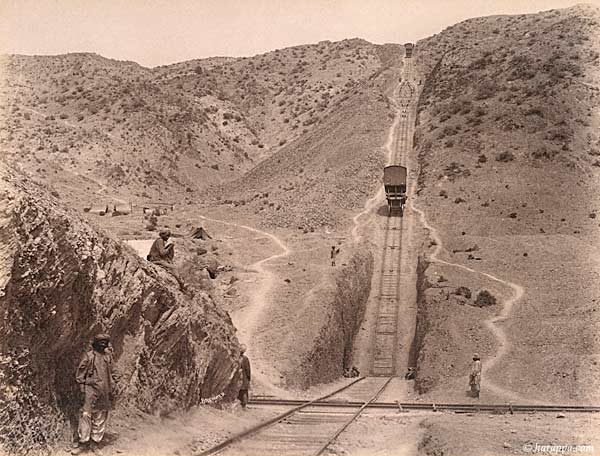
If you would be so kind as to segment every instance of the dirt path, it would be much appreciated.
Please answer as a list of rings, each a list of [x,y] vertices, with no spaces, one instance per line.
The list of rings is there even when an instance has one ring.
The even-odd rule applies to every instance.
[[[365,202],[364,209],[353,218],[353,223],[354,225],[351,231],[351,236],[354,242],[359,242],[363,236],[362,232],[358,231],[366,226],[367,222],[361,222],[361,219],[366,215],[371,213],[380,206],[384,198],[384,189],[380,188],[376,194]],[[393,97],[390,101],[396,110],[394,120],[389,130],[387,140],[384,146],[384,150],[386,151],[386,162],[390,162],[395,152],[393,147],[397,142],[398,128],[401,118],[401,112],[396,100],[400,86],[399,83],[394,90]]]
[[[509,287],[512,291],[512,296],[504,300],[502,310],[500,314],[487,319],[484,323],[497,340],[499,347],[495,355],[490,359],[485,362],[482,374],[489,372],[510,349],[512,344],[508,339],[503,329],[499,324],[508,319],[513,307],[515,303],[521,299],[524,294],[524,290],[520,285],[501,279],[490,274],[473,269],[458,263],[454,263],[443,260],[438,257],[443,248],[443,244],[440,236],[437,230],[428,223],[425,213],[414,205],[413,200],[409,200],[409,205],[415,212],[419,214],[421,223],[429,232],[435,243],[435,248],[429,258],[431,261],[453,267],[456,267],[469,272],[480,275]],[[485,379],[486,388],[503,397],[509,400],[522,403],[527,403],[532,402],[520,395],[511,391],[505,389],[497,385],[492,381],[487,378]],[[412,195],[416,189],[416,181],[413,181],[411,192]]]
[[[89,176],[83,176],[79,173],[75,171],[72,171],[73,174],[79,177],[89,180],[93,182],[100,187],[100,188],[94,193],[99,195],[104,192],[105,194],[107,189],[108,188],[104,184],[97,180]],[[122,199],[115,196],[111,196],[105,195],[107,196],[113,200],[119,202],[119,203],[128,206],[126,207],[130,207],[130,202]]]
[[[247,345],[249,357],[254,360],[263,360],[264,356],[259,351],[259,344],[252,343],[256,338],[258,321],[261,321],[265,309],[269,307],[269,293],[275,285],[276,275],[265,266],[270,261],[288,256],[292,252],[280,238],[268,232],[245,225],[212,218],[205,216],[198,216],[203,220],[244,229],[270,239],[280,248],[281,252],[262,259],[247,267],[256,271],[263,278],[250,297],[250,304],[236,315],[235,325],[239,332],[241,342]],[[254,379],[273,393],[277,393],[281,397],[285,397],[285,391],[277,387],[268,377],[255,370]],[[269,370],[266,363],[262,363],[265,370]]]

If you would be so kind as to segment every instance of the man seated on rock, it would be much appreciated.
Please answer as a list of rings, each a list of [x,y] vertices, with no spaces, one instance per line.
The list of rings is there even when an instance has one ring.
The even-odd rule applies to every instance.
[[[147,260],[162,267],[164,269],[171,273],[178,282],[182,291],[186,290],[185,284],[179,275],[173,263],[174,255],[174,244],[169,244],[168,241],[171,236],[171,231],[167,229],[159,232],[159,238],[155,240],[147,257]]]
[[[168,267],[172,267],[172,263],[174,258],[174,244],[168,244],[168,241],[171,236],[170,230],[163,230],[159,232],[159,238],[155,240],[151,247],[150,251],[147,258],[150,261],[159,264],[162,262],[168,263]]]

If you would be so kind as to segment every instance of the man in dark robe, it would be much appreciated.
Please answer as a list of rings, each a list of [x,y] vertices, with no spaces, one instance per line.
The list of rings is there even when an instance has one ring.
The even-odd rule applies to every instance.
[[[242,384],[238,396],[242,406],[245,410],[249,399],[249,390],[251,378],[251,370],[250,363],[248,358],[245,354],[246,346],[242,344],[240,353],[241,357],[241,364],[240,364],[242,375]]]
[[[84,450],[89,449],[90,441],[97,443],[101,442],[105,432],[108,417],[115,378],[113,370],[113,361],[112,352],[109,348],[110,337],[106,334],[97,334],[92,343],[92,349],[84,354],[77,369],[76,380],[84,397],[84,402],[78,428],[78,442],[72,453],[77,454]]]
[[[186,291],[187,288],[183,280],[180,276],[173,262],[174,256],[174,244],[168,244],[168,241],[171,236],[170,230],[163,230],[159,232],[159,238],[155,240],[147,257],[147,260],[160,266],[171,274],[177,281],[182,291]]]
[[[166,263],[171,268],[174,256],[174,244],[166,244],[171,236],[170,230],[164,230],[159,232],[159,238],[155,240],[151,247],[149,254],[147,259],[152,262],[162,265],[162,263]]]
[[[480,392],[480,387],[482,367],[480,357],[478,353],[473,354],[473,362],[470,373],[469,378],[469,383],[471,390],[472,395],[477,398],[479,398]]]

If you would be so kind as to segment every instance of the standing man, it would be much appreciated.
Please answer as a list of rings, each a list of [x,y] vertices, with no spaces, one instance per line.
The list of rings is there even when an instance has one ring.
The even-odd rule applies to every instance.
[[[251,378],[251,369],[249,360],[245,353],[247,349],[246,345],[242,344],[240,348],[241,363],[242,379],[242,383],[241,387],[239,391],[238,398],[240,401],[243,408],[246,409],[249,398],[249,390]]]
[[[76,371],[76,380],[84,397],[84,403],[78,429],[78,440],[72,453],[77,455],[82,451],[89,450],[90,440],[96,444],[101,442],[105,432],[109,411],[111,404],[112,389],[115,381],[114,377],[112,352],[109,348],[110,337],[106,334],[99,334],[94,337],[92,344],[92,349],[84,354]]]
[[[472,393],[474,397],[479,398],[480,391],[480,387],[481,375],[482,367],[479,354],[475,353],[473,356],[473,362],[470,374],[469,383]]]
[[[335,246],[332,246],[330,254],[332,268],[336,266],[336,256],[339,254],[340,250],[338,247],[337,250]]]

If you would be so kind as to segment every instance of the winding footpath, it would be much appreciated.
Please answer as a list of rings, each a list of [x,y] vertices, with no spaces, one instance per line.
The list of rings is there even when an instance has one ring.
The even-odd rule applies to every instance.
[[[248,268],[255,270],[263,278],[250,297],[250,306],[244,309],[243,317],[236,322],[236,326],[240,332],[244,342],[248,347],[248,353],[252,358],[259,359],[263,359],[262,354],[257,352],[257,344],[251,343],[255,338],[258,323],[261,319],[264,311],[268,306],[269,299],[268,296],[275,284],[276,275],[265,266],[270,261],[288,256],[292,251],[280,238],[268,232],[249,226],[212,218],[205,216],[198,216],[203,220],[243,229],[260,235],[268,238],[282,250],[280,252],[264,258],[248,266]],[[253,376],[261,383],[273,392],[277,392],[284,398],[285,391],[277,387],[267,377],[256,371]]]
[[[512,296],[504,300],[502,310],[499,315],[494,316],[484,321],[484,323],[497,340],[499,347],[494,356],[483,364],[482,375],[490,371],[511,348],[511,344],[502,328],[498,324],[508,319],[514,305],[521,299],[524,294],[524,289],[519,285],[509,281],[504,280],[490,274],[473,269],[459,263],[453,263],[444,260],[438,257],[444,247],[440,236],[437,230],[428,223],[424,211],[415,206],[412,199],[409,199],[409,205],[415,212],[419,214],[421,224],[429,231],[431,237],[435,243],[435,248],[428,259],[433,262],[461,269],[476,274],[480,275],[509,287],[512,291]],[[528,402],[523,396],[501,387],[486,377],[485,382],[485,388],[509,400],[522,403]],[[410,190],[413,195],[417,184],[414,180]]]
[[[490,372],[508,352],[512,346],[501,324],[508,319],[514,306],[524,296],[524,289],[520,285],[497,277],[491,274],[475,270],[462,264],[449,262],[439,257],[443,249],[443,243],[437,229],[430,225],[424,211],[415,206],[413,198],[408,197],[407,206],[418,215],[421,225],[430,233],[430,237],[435,241],[435,248],[428,259],[432,262],[458,268],[479,275],[508,287],[511,291],[511,296],[503,301],[501,313],[484,321],[485,325],[495,338],[498,344],[498,348],[494,356],[485,361],[482,374]],[[390,100],[396,111],[394,121],[389,131],[387,141],[384,147],[387,152],[386,158],[389,163],[398,161],[401,157],[397,157],[399,146],[398,129],[402,116],[406,114],[410,104],[401,106],[397,102],[402,84],[398,84],[393,93],[393,99]],[[359,242],[362,237],[361,228],[365,225],[360,222],[365,215],[375,210],[383,199],[384,195],[382,188],[374,196],[366,201],[363,211],[359,213],[353,218],[354,226],[351,233],[354,241]],[[490,391],[508,400],[522,403],[527,402],[525,398],[514,392],[501,387],[495,383],[491,379],[485,378],[485,388]],[[404,67],[402,80],[408,83],[415,83],[412,74],[412,65]],[[411,171],[411,182],[408,194],[415,195],[417,188],[417,174]],[[414,158],[410,156],[411,146],[406,152],[407,167],[411,167],[409,162],[414,162]],[[408,126],[409,130],[404,132],[410,138],[414,132],[414,124]]]
[[[364,235],[358,231],[364,227],[364,223],[361,223],[361,218],[377,209],[381,204],[384,199],[384,189],[380,188],[375,195],[367,200],[362,211],[353,217],[353,223],[354,225],[351,231],[351,236],[354,242],[359,242]],[[386,158],[386,162],[390,161],[394,155],[394,147],[398,141],[397,137],[399,124],[401,119],[401,111],[396,101],[400,85],[398,85],[394,90],[393,99],[390,100],[395,109],[395,115],[394,120],[389,130],[387,140],[383,148],[387,151]]]

